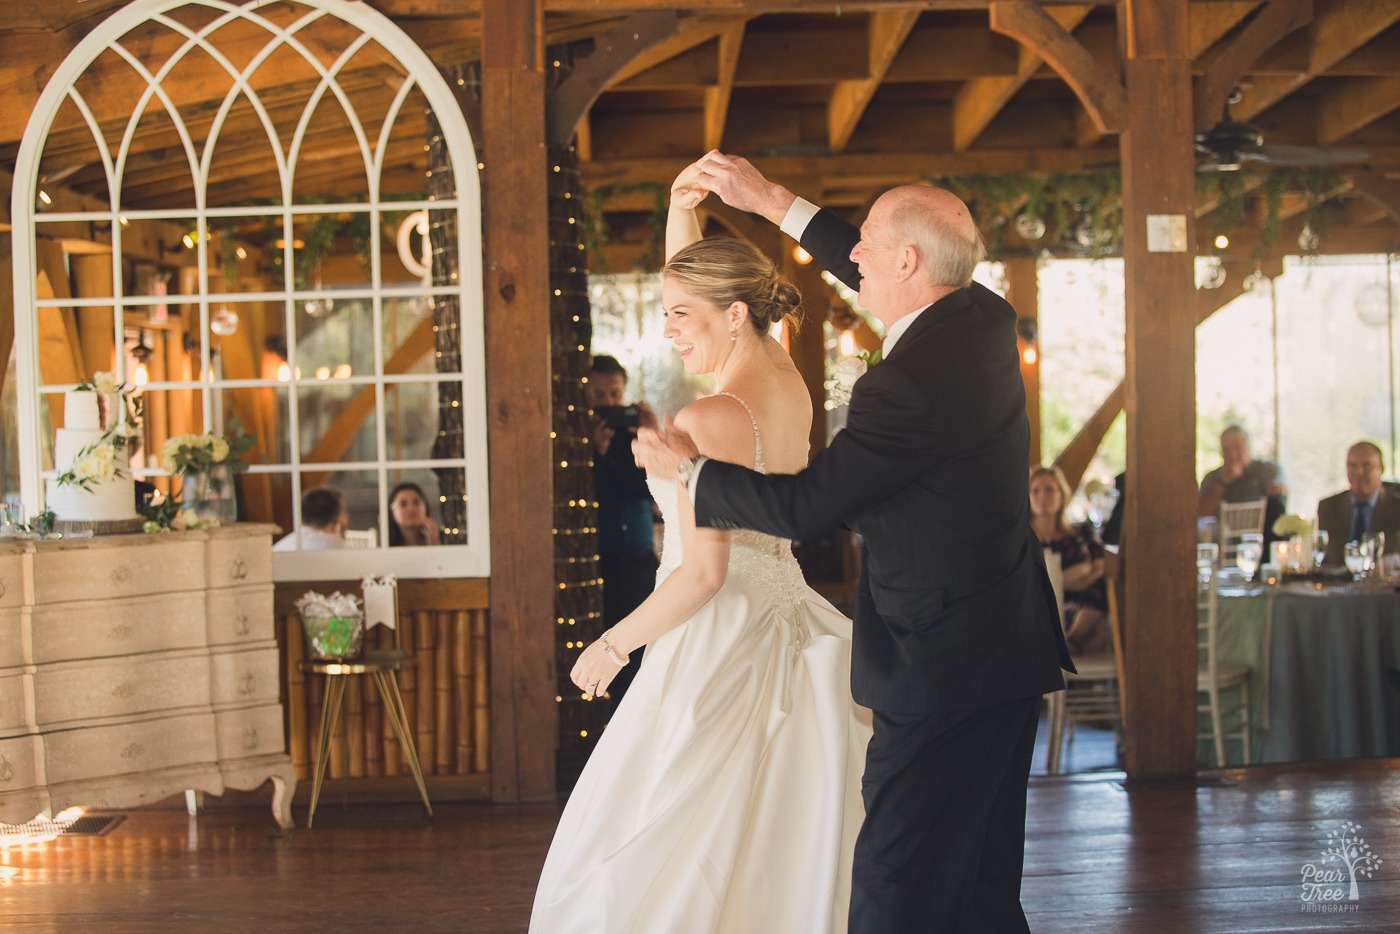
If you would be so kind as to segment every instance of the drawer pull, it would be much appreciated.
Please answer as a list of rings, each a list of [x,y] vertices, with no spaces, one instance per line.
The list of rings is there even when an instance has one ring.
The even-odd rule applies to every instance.
[[[250,726],[246,728],[244,735],[244,748],[247,750],[252,750],[257,748],[260,739],[259,732],[256,728]]]
[[[127,745],[121,752],[121,757],[124,758],[134,760],[144,755],[145,749],[143,745],[134,742]]]
[[[123,682],[115,687],[112,692],[112,696],[124,699],[130,698],[135,692],[135,686],[129,682]]]
[[[125,566],[118,566],[109,573],[109,579],[115,583],[124,583],[128,581],[132,578],[132,573],[130,569]]]
[[[234,560],[231,571],[233,579],[238,580],[246,579],[248,575],[248,569],[246,564],[242,558],[238,558]]]
[[[255,676],[251,673],[246,673],[240,680],[238,689],[238,693],[244,695],[249,695],[255,692]]]
[[[7,783],[11,782],[14,777],[14,769],[10,762],[2,755],[0,755],[0,782]]]
[[[133,633],[132,627],[126,624],[120,624],[111,628],[108,637],[115,641],[124,641],[131,637]]]
[[[236,618],[235,631],[237,635],[247,635],[250,631],[250,627],[248,617],[245,612],[240,612]]]

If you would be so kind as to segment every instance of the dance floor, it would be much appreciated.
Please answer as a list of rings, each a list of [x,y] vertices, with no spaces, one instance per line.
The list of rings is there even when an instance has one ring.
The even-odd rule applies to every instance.
[[[558,814],[557,807],[441,803],[431,823],[411,804],[357,806],[323,803],[314,830],[277,831],[264,808],[214,808],[191,820],[180,809],[132,811],[104,836],[63,836],[39,846],[7,851],[0,869],[0,928],[8,932],[220,932],[458,932],[516,934],[525,931],[534,884]],[[1400,929],[1400,760],[1257,769],[1204,777],[1193,786],[1124,788],[1121,773],[1106,772],[1032,778],[1024,901],[1033,931],[1183,934]],[[1348,884],[1303,886],[1308,867],[1347,874],[1339,860],[1323,861],[1330,837],[1351,822],[1380,864],[1369,876],[1358,872],[1357,901],[1350,901]]]

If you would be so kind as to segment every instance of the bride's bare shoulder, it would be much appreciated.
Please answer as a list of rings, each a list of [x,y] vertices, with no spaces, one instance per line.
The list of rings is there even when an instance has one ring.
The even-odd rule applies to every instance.
[[[755,444],[753,423],[745,407],[732,397],[719,394],[697,400],[684,407],[674,418],[676,426],[689,434],[702,454],[723,461],[753,466]]]

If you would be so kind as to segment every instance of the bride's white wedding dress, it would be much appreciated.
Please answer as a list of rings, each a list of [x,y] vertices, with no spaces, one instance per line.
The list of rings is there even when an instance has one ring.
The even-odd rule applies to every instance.
[[[853,844],[864,814],[859,788],[869,730],[869,713],[852,702],[849,685],[851,622],[806,585],[787,542],[748,530],[733,532],[726,580],[718,592],[688,620],[648,645],[638,674],[594,751],[563,812],[537,888],[530,930],[535,934],[816,934],[846,931]],[[659,581],[681,563],[676,482],[647,481],[666,521]]]

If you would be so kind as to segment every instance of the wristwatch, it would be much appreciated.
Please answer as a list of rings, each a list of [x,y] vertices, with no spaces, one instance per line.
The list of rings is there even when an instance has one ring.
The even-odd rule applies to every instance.
[[[677,478],[683,487],[689,488],[690,483],[700,459],[698,455],[693,455],[680,460],[677,465]]]

